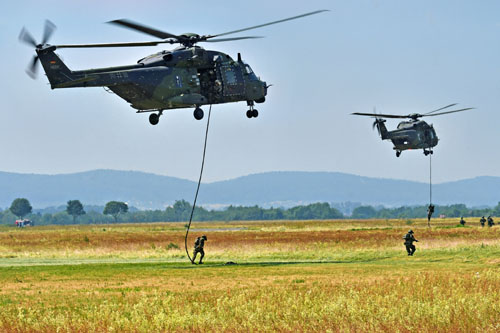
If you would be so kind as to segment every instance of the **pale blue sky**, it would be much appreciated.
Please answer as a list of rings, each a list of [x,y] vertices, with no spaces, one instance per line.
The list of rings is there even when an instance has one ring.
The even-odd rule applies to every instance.
[[[219,33],[320,9],[330,9],[330,12],[252,31],[247,35],[263,35],[265,39],[201,45],[236,56],[239,51],[261,78],[272,84],[265,104],[259,105],[260,118],[247,120],[245,103],[215,105],[213,109],[204,181],[221,180],[258,172],[285,170],[346,172],[366,176],[428,181],[428,159],[419,151],[404,152],[400,158],[396,158],[390,142],[380,140],[371,128],[372,119],[352,116],[350,112],[370,112],[375,105],[378,111],[388,113],[425,112],[451,103],[478,108],[470,112],[431,118],[440,139],[433,158],[434,180],[439,182],[485,175],[500,176],[500,15],[500,1],[253,1],[249,2],[207,1],[59,1],[40,1],[10,1],[2,4],[0,27],[1,62],[2,66],[0,128],[1,155],[0,171],[39,173],[67,173],[99,168],[143,171],[195,180],[198,176],[205,123],[194,120],[191,109],[167,111],[156,128],[148,124],[147,115],[139,115],[124,101],[100,88],[84,88],[51,90],[42,70],[37,80],[32,80],[23,72],[35,52],[17,40],[21,28],[25,25],[37,39],[41,38],[44,20],[48,18],[59,27],[49,42],[56,44],[140,41],[151,40],[148,36],[102,23],[113,19],[129,18],[171,33],[195,32],[202,34]],[[146,55],[162,50],[162,46],[140,48],[65,50],[58,51],[71,70],[131,64]],[[397,126],[397,121],[387,121],[390,128]]]

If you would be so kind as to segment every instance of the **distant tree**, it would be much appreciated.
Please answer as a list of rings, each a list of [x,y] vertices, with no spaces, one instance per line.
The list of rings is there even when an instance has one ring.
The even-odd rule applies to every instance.
[[[174,216],[176,221],[183,221],[189,219],[191,213],[192,207],[188,201],[184,200],[179,200],[174,202],[173,208]]]
[[[500,217],[500,202],[498,202],[497,206],[493,208],[493,210],[492,214],[495,216]]]
[[[116,224],[118,216],[121,213],[127,213],[128,211],[128,206],[126,203],[117,201],[111,201],[107,203],[106,203],[105,207],[103,211],[103,214],[108,215],[112,215],[115,221]]]
[[[303,206],[296,206],[289,209],[285,212],[285,216],[290,219],[298,220],[315,219],[334,219],[343,218],[342,213],[336,209],[331,207],[328,203],[316,203]]]
[[[21,219],[32,212],[32,207],[27,199],[23,198],[16,198],[12,203],[9,209],[13,214],[17,216]]]
[[[352,217],[352,218],[359,219],[373,218],[377,215],[377,211],[371,206],[359,206],[353,210]]]
[[[79,200],[69,200],[67,203],[66,211],[69,216],[70,214],[73,218],[73,223],[75,223],[77,217],[86,214],[84,210],[83,206]]]

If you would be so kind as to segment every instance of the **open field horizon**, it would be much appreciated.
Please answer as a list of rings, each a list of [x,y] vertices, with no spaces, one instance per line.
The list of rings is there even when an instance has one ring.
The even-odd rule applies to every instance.
[[[0,227],[0,330],[7,332],[123,332],[174,331],[331,331],[455,332],[472,331],[496,332],[500,330],[500,227],[482,227],[471,219],[465,227],[460,226],[457,219],[434,219],[429,229],[425,219],[399,220],[335,220],[251,222],[193,222],[188,243],[190,252],[195,236],[207,234],[205,265],[191,266],[186,257],[184,247],[185,223],[116,224],[75,226],[47,226],[21,229]],[[409,228],[415,231],[417,251],[413,257],[406,256],[402,238]],[[231,260],[237,265],[223,265]]]

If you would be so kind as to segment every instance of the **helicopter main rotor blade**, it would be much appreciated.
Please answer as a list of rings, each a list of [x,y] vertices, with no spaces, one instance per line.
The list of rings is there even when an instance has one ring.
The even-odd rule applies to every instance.
[[[19,36],[19,40],[27,44],[36,48],[37,44],[36,40],[34,38],[28,31],[28,30],[23,27],[21,31]]]
[[[430,114],[435,112],[440,111],[447,108],[457,105],[457,103],[453,103],[453,104],[448,105],[444,107],[438,109],[425,113],[425,115]]]
[[[254,26],[240,29],[236,30],[208,36],[207,38],[217,37],[232,34],[249,30],[256,29],[262,27],[280,23],[300,18],[311,15],[317,14],[323,12],[330,11],[328,10],[319,10],[311,12],[292,17],[279,20]]]
[[[44,31],[42,40],[41,44],[46,44],[50,37],[53,33],[56,28],[55,24],[48,20],[46,20],[45,23]]]
[[[176,41],[169,40],[165,40],[167,41],[161,41],[139,42],[134,42],[116,43],[112,43],[90,44],[71,44],[55,45],[55,47],[59,49],[64,48],[90,48],[113,47],[130,47],[151,46],[155,46],[159,44],[168,43],[172,44]]]
[[[138,23],[132,21],[127,19],[119,19],[111,21],[107,22],[108,23],[117,25],[125,27],[134,30],[148,34],[152,36],[157,37],[161,39],[174,38],[179,40],[182,39],[181,37],[173,34],[155,29]]]
[[[443,112],[431,114],[426,114],[422,115],[423,117],[432,116],[442,115],[452,113],[465,111],[470,110],[475,108],[465,108],[463,109],[462,109],[450,111]]]
[[[406,115],[393,115],[387,114],[369,113],[359,113],[355,112],[357,113],[351,113],[351,115],[355,115],[368,116],[379,118],[408,118],[408,116]]]
[[[247,37],[242,37],[226,38],[222,38],[210,39],[202,41],[203,42],[222,42],[240,40],[248,39],[252,39],[265,38],[262,36],[245,36]]]

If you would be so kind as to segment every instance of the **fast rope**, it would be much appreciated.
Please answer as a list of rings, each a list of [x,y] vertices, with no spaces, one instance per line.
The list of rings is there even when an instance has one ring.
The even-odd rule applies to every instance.
[[[432,154],[430,154],[429,157],[429,193],[430,197],[429,204],[430,206],[432,203]]]
[[[210,105],[207,121],[205,137],[204,144],[203,154],[201,166],[200,174],[194,199],[194,201],[191,212],[188,226],[187,227],[185,238],[185,247],[186,253],[189,259],[192,263],[194,263],[189,253],[187,245],[187,241],[188,235],[192,221],[193,216],[199,191],[202,178],[203,171],[205,159],[207,142],[209,127],[210,120],[211,110],[212,105]]]
[[[429,154],[429,197],[428,216],[428,226],[430,229],[430,220],[434,211],[434,206],[432,203],[432,154],[433,153]]]

